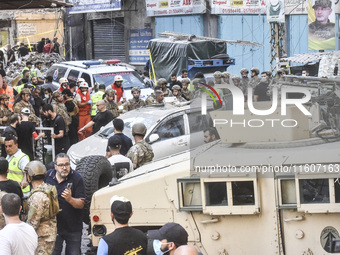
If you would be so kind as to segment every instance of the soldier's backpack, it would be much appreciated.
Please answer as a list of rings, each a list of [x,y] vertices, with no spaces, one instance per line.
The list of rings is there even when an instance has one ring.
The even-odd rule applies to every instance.
[[[38,192],[42,192],[46,194],[49,199],[50,203],[49,212],[49,218],[52,218],[56,216],[59,212],[60,211],[59,206],[58,195],[56,187],[52,185],[47,185],[47,187],[39,188],[33,190],[30,195],[31,197],[34,193]]]

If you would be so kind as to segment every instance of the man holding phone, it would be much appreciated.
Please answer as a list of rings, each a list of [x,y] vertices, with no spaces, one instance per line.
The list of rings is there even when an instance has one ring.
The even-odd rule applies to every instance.
[[[70,160],[67,154],[63,153],[59,153],[55,159],[55,168],[48,171],[45,178],[45,182],[50,184],[56,186],[58,193],[59,206],[61,210],[57,215],[57,236],[53,253],[53,255],[61,254],[63,247],[63,242],[66,241],[66,255],[81,255],[81,240],[83,224],[82,223],[82,208],[84,207],[85,191],[84,181],[81,175],[77,172],[71,169],[70,164]]]

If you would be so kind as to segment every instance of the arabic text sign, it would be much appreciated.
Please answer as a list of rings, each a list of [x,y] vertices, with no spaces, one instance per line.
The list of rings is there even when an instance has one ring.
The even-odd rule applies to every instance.
[[[205,0],[170,0],[166,1],[158,0],[146,0],[146,4],[147,16],[158,16],[175,15],[190,14],[205,13],[206,11],[206,5]]]
[[[102,11],[110,11],[121,10],[121,0],[70,0],[70,4],[71,3],[75,6],[71,8],[70,7],[69,12],[70,14],[83,13],[93,12]]]
[[[136,64],[145,64],[149,59],[149,55],[147,47],[148,43],[152,38],[152,29],[141,29],[139,30],[130,30],[130,34],[129,53],[129,63]]]

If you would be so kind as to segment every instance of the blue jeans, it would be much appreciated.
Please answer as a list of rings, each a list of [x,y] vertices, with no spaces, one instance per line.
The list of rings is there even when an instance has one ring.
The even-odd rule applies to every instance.
[[[65,240],[66,244],[66,248],[65,255],[81,255],[81,242],[82,232],[76,232],[58,231],[58,233],[56,239],[54,250],[52,254],[53,255],[60,255],[62,251],[63,247],[63,243]]]

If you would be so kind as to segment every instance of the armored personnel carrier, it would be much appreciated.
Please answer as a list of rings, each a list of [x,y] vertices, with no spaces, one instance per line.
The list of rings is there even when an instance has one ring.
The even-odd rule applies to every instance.
[[[214,126],[220,135],[220,139],[190,150],[151,162],[94,193],[91,204],[91,238],[94,246],[97,246],[100,238],[114,230],[110,215],[110,198],[114,195],[125,196],[132,202],[134,212],[129,222],[131,226],[146,232],[151,229],[156,229],[168,222],[177,222],[185,228],[189,235],[189,243],[195,246],[202,254],[211,255],[255,254],[268,255],[279,254],[296,255],[340,253],[339,245],[340,217],[340,187],[339,183],[340,161],[339,116],[340,111],[339,80],[298,78],[290,76],[290,79],[278,83],[271,102],[253,102],[249,98],[247,103],[237,97],[235,90],[233,92],[233,110],[218,109],[210,113]]]

